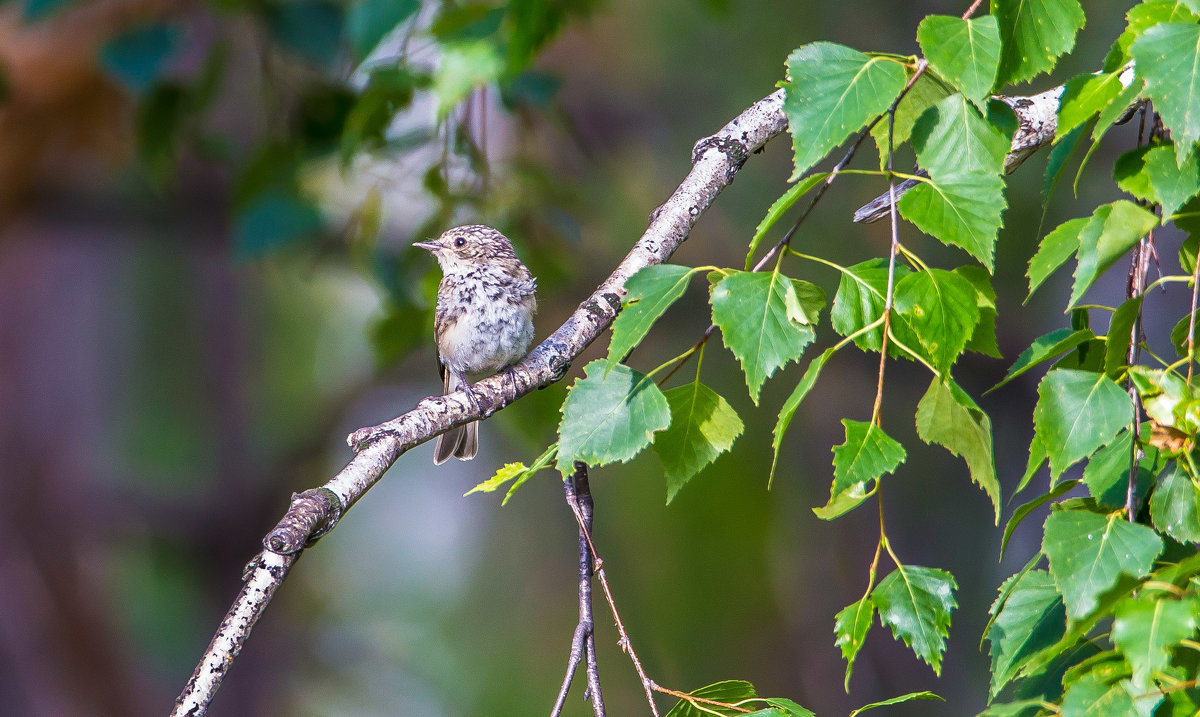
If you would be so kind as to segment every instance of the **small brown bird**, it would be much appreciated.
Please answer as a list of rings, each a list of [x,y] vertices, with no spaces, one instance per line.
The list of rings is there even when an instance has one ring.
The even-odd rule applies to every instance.
[[[533,338],[532,318],[536,310],[536,280],[516,256],[510,241],[499,231],[484,225],[465,225],[448,230],[435,240],[413,244],[431,252],[437,259],[444,274],[438,289],[435,316],[435,341],[445,394],[465,387],[475,407],[479,407],[467,377],[479,378],[510,366],[524,356]],[[440,465],[452,455],[462,460],[472,459],[478,451],[478,424],[473,422],[440,434],[436,443],[434,462]]]

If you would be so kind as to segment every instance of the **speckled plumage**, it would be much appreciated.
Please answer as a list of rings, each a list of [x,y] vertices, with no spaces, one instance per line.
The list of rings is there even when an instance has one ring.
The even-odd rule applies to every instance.
[[[536,310],[536,280],[516,256],[509,240],[497,230],[484,225],[465,225],[448,230],[435,240],[414,244],[433,253],[445,274],[439,285],[435,315],[435,341],[446,394],[468,384],[468,379],[477,379],[511,365],[524,356],[533,338],[532,317]],[[435,463],[440,464],[452,455],[463,460],[473,459],[478,449],[477,423],[471,423],[441,434],[435,448]]]

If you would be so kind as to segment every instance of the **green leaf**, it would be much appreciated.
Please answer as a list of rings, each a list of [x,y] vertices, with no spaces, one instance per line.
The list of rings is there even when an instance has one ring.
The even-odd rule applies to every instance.
[[[977,258],[991,271],[994,265],[994,251],[1002,214],[1006,207],[1003,191],[1004,183],[1000,175],[964,172],[945,172],[942,176],[925,180],[903,195],[897,205],[903,217],[925,232],[945,243],[960,247]]]
[[[1072,330],[1064,327],[1035,339],[1031,346],[1021,353],[1009,370],[1004,379],[988,390],[989,393],[997,389],[1041,363],[1051,359],[1095,338],[1094,334],[1088,329]]]
[[[996,88],[1025,81],[1052,69],[1058,57],[1073,48],[1076,34],[1085,24],[1085,14],[1078,0],[991,0],[991,14],[997,17],[1003,46]]]
[[[1180,466],[1177,465],[1160,477],[1150,502],[1150,512],[1155,527],[1181,543],[1193,543],[1200,542],[1200,492]]]
[[[901,565],[880,582],[870,596],[877,607],[881,623],[891,628],[894,636],[904,641],[920,659],[929,664],[936,674],[940,675],[941,662],[951,621],[951,613],[957,605],[953,593],[957,587],[954,577],[947,571],[932,568]]]
[[[432,89],[438,101],[438,116],[443,117],[478,88],[495,82],[504,71],[504,61],[495,45],[486,39],[476,39],[443,45],[441,61],[434,75]]]
[[[630,277],[626,284],[626,295],[623,301],[623,308],[614,321],[607,362],[608,370],[622,361],[626,355],[641,343],[653,325],[674,302],[683,295],[693,271],[687,267],[671,264],[658,264],[645,267]]]
[[[1097,75],[1089,73],[1076,76],[1067,82],[1059,101],[1058,122],[1054,141],[1057,142],[1076,128],[1081,126],[1115,100],[1123,88],[1120,79],[1123,68],[1112,72]]]
[[[967,265],[955,269],[954,273],[966,279],[974,287],[976,294],[976,306],[979,310],[980,318],[971,336],[964,349],[997,358],[1002,357],[997,343],[995,325],[997,314],[995,302],[996,296],[991,284],[990,275],[982,267]]]
[[[772,708],[758,711],[746,716],[749,717],[815,717],[813,712],[807,709],[791,700],[784,698],[759,698],[772,706]]]
[[[1134,717],[1138,714],[1132,698],[1120,684],[1110,686],[1098,675],[1089,673],[1073,684],[1065,694],[1062,702],[1061,717]]]
[[[815,384],[824,365],[836,350],[831,347],[811,361],[802,378],[784,403],[780,411],[773,432],[772,444],[773,448],[773,459],[768,481],[768,486],[772,485],[778,462],[784,436],[801,402]]]
[[[1150,28],[1131,45],[1130,52],[1136,63],[1136,71],[1146,82],[1145,94],[1154,102],[1154,106],[1175,139],[1177,155],[1186,160],[1200,134],[1200,25],[1193,23],[1163,23]]]
[[[864,643],[874,617],[875,606],[867,596],[839,611],[835,618],[836,646],[840,647],[843,657],[847,663],[844,682],[845,689],[849,694],[849,682],[857,654]]]
[[[980,115],[979,110],[966,101],[963,95],[957,93],[947,97],[923,113],[913,128],[912,141],[920,165],[936,180],[946,176],[964,173],[1002,174],[1005,159],[1011,148],[1011,134],[1005,135]]]
[[[888,264],[886,259],[873,259],[845,268],[842,273],[837,294],[833,303],[830,316],[833,327],[843,337],[852,335],[882,316],[887,286]],[[865,351],[879,351],[881,347],[882,327],[855,337],[854,343]],[[895,278],[898,282],[912,272],[905,266],[898,264],[895,268]],[[889,347],[889,356],[894,348]]]
[[[1039,507],[1058,498],[1080,484],[1079,480],[1068,480],[1057,485],[1049,492],[1018,507],[1008,521],[1003,532],[1000,554],[1002,558],[1012,534],[1022,521],[1031,513]],[[1040,461],[1036,466],[1040,468]],[[1041,461],[1045,460],[1044,454]]]
[[[941,696],[929,691],[922,691],[918,692],[913,692],[865,705],[852,711],[848,717],[856,717],[864,712],[880,707],[895,705],[916,700],[935,701],[946,701]]]
[[[813,284],[789,279],[778,272],[733,272],[713,286],[711,292],[713,323],[720,327],[724,343],[741,362],[751,397],[757,405],[763,383],[779,368],[799,358],[815,337],[813,325],[824,302],[823,292]]]
[[[906,73],[902,65],[893,58],[873,57],[844,46],[827,42],[816,42],[797,48],[786,61],[790,81],[784,83],[785,94],[783,107],[793,139],[794,167],[790,182],[800,177],[814,164],[874,117],[886,111],[907,82]]]
[[[926,110],[954,92],[945,82],[931,73],[923,73],[898,104],[895,113],[895,120],[891,129],[893,147],[898,147],[909,140],[916,121]],[[880,171],[884,169],[887,163],[889,126],[887,121],[879,121],[870,132],[878,150]]]
[[[991,627],[986,634],[990,647],[992,677],[988,698],[994,698],[1016,675],[1027,659],[1041,650],[1056,643],[1064,634],[1066,617],[1064,603],[1049,573],[1042,570],[1031,570],[1008,579],[1001,588],[1002,593],[1007,590],[1008,594]]]
[[[1140,315],[1143,295],[1139,295],[1122,303],[1112,315],[1105,341],[1105,373],[1115,379],[1122,373],[1128,361],[1128,351],[1132,341],[1132,332],[1137,319]]]
[[[1048,456],[1044,444],[1039,436],[1035,434],[1031,441],[1026,470],[1022,478],[1014,492],[1014,495],[1019,493],[1025,489],[1028,485],[1041,466],[1047,462]]]
[[[1087,486],[1090,495],[1100,505],[1115,508],[1124,507],[1126,503],[1132,448],[1132,434],[1127,430],[1123,430],[1114,440],[1093,455],[1084,471],[1082,479]],[[1147,493],[1154,477],[1151,470],[1158,456],[1157,450],[1147,445],[1143,458],[1139,461],[1138,476],[1138,492],[1139,498]]]
[[[916,414],[917,435],[927,443],[936,443],[945,447],[954,455],[962,456],[967,464],[973,481],[982,488],[992,501],[997,524],[1000,512],[1000,488],[995,471],[991,422],[986,413],[949,377],[942,379],[934,379],[918,406]]]
[[[1187,6],[1187,2],[1175,0],[1150,0],[1133,6],[1126,15],[1127,27],[1114,44],[1105,61],[1105,71],[1112,71],[1122,67],[1130,61],[1130,47],[1149,28],[1162,23],[1185,21],[1195,22],[1200,18]]]
[[[515,479],[520,475],[529,470],[524,463],[518,462],[516,463],[508,463],[503,466],[490,478],[478,484],[462,495],[466,496],[478,492],[494,492],[509,482]]]
[[[982,109],[995,83],[1001,49],[1000,34],[995,17],[990,15],[968,20],[953,16],[931,15],[923,19],[917,28],[917,38],[923,53],[935,71],[954,85],[969,99]]]
[[[867,496],[866,485],[893,471],[907,458],[903,447],[875,424],[843,419],[842,423],[845,427],[845,442],[833,448],[835,476],[831,488],[830,500],[825,507],[813,510],[822,519],[832,519],[854,507]]]
[[[1073,621],[1085,618],[1098,606],[1100,595],[1114,587],[1122,574],[1137,578],[1147,575],[1164,545],[1153,529],[1126,521],[1118,512],[1106,516],[1082,510],[1059,510],[1047,517],[1044,529],[1043,551],[1049,559],[1049,567],[1066,605],[1068,615]]]
[[[1119,188],[1140,200],[1153,203],[1157,198],[1145,169],[1145,157],[1153,147],[1149,146],[1142,146],[1124,153],[1118,157],[1113,169],[1113,177]],[[1172,150],[1172,164],[1174,155]]]
[[[899,313],[907,318],[912,331],[938,371],[944,373],[949,370],[971,337],[980,318],[974,286],[958,274],[936,268],[907,275],[895,283],[894,306]]]
[[[1078,262],[1070,305],[1076,305],[1093,282],[1116,261],[1123,256],[1144,236],[1158,224],[1158,218],[1150,212],[1127,200],[1119,200],[1112,203],[1099,206],[1079,235]]]
[[[745,269],[749,271],[753,263],[753,257],[761,241],[780,219],[795,203],[801,197],[824,180],[829,173],[816,173],[806,177],[791,187],[771,205],[765,217],[760,222],[750,243],[745,262]]]
[[[1177,600],[1146,594],[1126,600],[1117,605],[1112,630],[1112,642],[1123,651],[1133,669],[1132,683],[1140,691],[1152,690],[1156,687],[1152,679],[1156,672],[1164,670],[1170,662],[1170,650],[1182,640],[1192,637],[1197,630],[1200,601],[1193,597]]]
[[[1039,400],[1034,412],[1035,431],[1041,438],[1047,450],[1053,475],[1061,475],[1068,467],[1092,454],[1096,449],[1112,440],[1120,430],[1132,420],[1132,407],[1128,394],[1119,386],[1103,374],[1071,369],[1056,369],[1049,372],[1040,383],[1038,388]]]
[[[178,27],[165,24],[152,24],[123,32],[109,39],[100,50],[100,60],[103,68],[134,93],[141,93],[159,78],[166,62],[180,45],[181,31]]]
[[[726,680],[693,690],[688,694],[693,696],[725,703],[735,703],[757,697],[757,693],[751,683],[740,680]],[[680,700],[671,711],[667,713],[666,717],[711,717],[712,713],[698,710],[685,700]],[[719,715],[738,714],[726,710],[714,709]],[[706,710],[712,708],[706,705]]]
[[[1058,268],[1077,251],[1079,244],[1079,236],[1090,220],[1086,217],[1070,220],[1061,224],[1043,238],[1036,253],[1030,260],[1027,275],[1029,279],[1029,297]]]
[[[1169,218],[1177,212],[1186,202],[1200,193],[1200,156],[1193,152],[1181,165],[1176,162],[1176,152],[1170,145],[1160,145],[1150,148],[1144,159],[1145,171],[1162,208],[1163,216]]]
[[[359,62],[365,59],[384,37],[415,13],[420,7],[420,0],[356,0],[347,11],[346,24],[346,31],[352,51]]]
[[[697,380],[690,384],[668,390],[665,394],[671,412],[671,421],[668,428],[656,434],[652,446],[663,464],[667,487],[667,504],[687,482],[721,454],[729,450],[744,428],[742,421],[725,399]]]
[[[595,466],[630,460],[651,442],[655,433],[668,427],[671,419],[671,412],[666,398],[650,378],[624,365],[618,365],[605,374],[605,360],[597,359],[585,366],[586,378],[575,380],[563,405],[557,468],[566,473],[577,459]]]

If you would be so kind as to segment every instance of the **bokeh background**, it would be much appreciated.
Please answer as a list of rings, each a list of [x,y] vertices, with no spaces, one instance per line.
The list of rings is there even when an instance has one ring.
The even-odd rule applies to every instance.
[[[489,2],[190,0],[8,0],[0,9],[0,713],[33,716],[166,714],[240,585],[241,570],[295,492],[320,484],[350,458],[344,435],[398,414],[438,388],[428,311],[438,274],[430,258],[407,245],[457,223],[486,221],[504,229],[541,282],[538,337],[548,335],[614,266],[688,169],[691,145],[773,90],[792,48],[822,38],[872,50],[915,53],[915,26],[926,13],[961,14],[966,2],[728,0],[658,3],[625,0]],[[792,365],[769,382],[756,408],[733,358],[715,340],[706,353],[702,377],[737,408],[747,428],[735,447],[664,506],[665,485],[655,457],[592,471],[596,539],[633,642],[655,681],[683,691],[733,677],[831,716],[903,692],[932,689],[948,701],[891,707],[893,715],[968,715],[985,706],[989,661],[978,642],[996,587],[1037,549],[1040,519],[1019,529],[1003,563],[990,507],[958,459],[917,439],[910,418],[929,376],[904,362],[888,369],[884,426],[908,448],[908,462],[884,486],[889,535],[906,562],[949,569],[957,577],[959,602],[940,679],[876,622],[845,694],[832,616],[863,593],[878,529],[871,505],[826,524],[810,512],[827,498],[842,416],[866,420],[874,393],[876,359],[851,348],[836,355],[793,422],[773,489],[766,486],[773,418],[805,367]],[[236,662],[210,715],[523,715],[548,713],[561,680],[576,616],[576,531],[555,473],[540,473],[501,508],[499,494],[462,495],[505,462],[534,459],[552,440],[567,381],[527,397],[485,424],[479,458],[433,468],[428,445],[408,453],[326,539],[302,558]],[[959,383],[978,397],[1034,337],[1065,325],[1066,271],[1024,305],[1024,268],[1039,233],[1042,155],[1013,175],[996,269],[1002,360],[970,355],[956,369]],[[673,259],[682,264],[740,266],[753,229],[790,174],[789,140],[783,136],[751,159]],[[884,189],[878,180],[846,176],[803,228],[796,245],[845,265],[883,254],[887,227],[851,225],[851,211]],[[1037,373],[979,400],[991,414],[1006,501],[1024,469]],[[691,345],[710,322],[699,278],[632,360],[646,370]],[[644,698],[602,602],[596,605],[601,672],[611,715],[645,714]],[[1018,91],[1039,91],[1100,64],[1128,3],[1090,9],[1089,24],[1057,73]],[[1113,195],[1104,169],[1085,175],[1075,200],[1066,179],[1044,221],[1048,228]],[[1146,300],[1152,342],[1183,312],[1183,296],[1163,293]],[[936,245],[905,226],[902,238],[929,262],[949,268],[969,261],[965,254]],[[1091,161],[1101,169],[1137,141],[1135,125],[1113,131]],[[836,291],[832,270],[790,259],[785,270]],[[1119,303],[1124,280],[1118,269],[1095,291],[1098,302]],[[589,715],[578,681],[566,714]],[[832,340],[826,314],[812,356]],[[571,371],[606,349],[602,340]],[[876,162],[868,144],[860,166]]]

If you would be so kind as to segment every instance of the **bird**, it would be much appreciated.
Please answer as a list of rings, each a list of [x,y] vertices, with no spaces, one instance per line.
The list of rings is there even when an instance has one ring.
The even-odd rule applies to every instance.
[[[516,378],[511,366],[525,355],[534,336],[533,317],[536,311],[536,279],[516,255],[511,243],[505,235],[490,226],[476,224],[455,227],[428,241],[414,242],[413,246],[429,251],[437,259],[443,274],[438,290],[435,309],[435,342],[444,395],[465,387],[474,408],[481,410],[468,378],[481,378],[507,368],[516,395]],[[471,460],[478,452],[478,422],[472,422],[441,433],[435,446],[434,463],[439,465],[453,456],[462,460]]]

